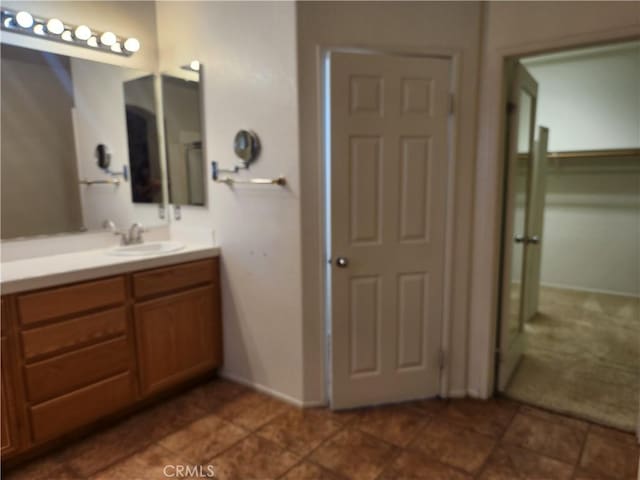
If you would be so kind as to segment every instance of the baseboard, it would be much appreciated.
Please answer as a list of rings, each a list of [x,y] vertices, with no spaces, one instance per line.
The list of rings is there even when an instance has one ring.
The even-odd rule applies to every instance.
[[[473,389],[469,389],[466,391],[466,395],[471,398],[485,400],[491,398],[491,395],[487,396],[480,394],[479,390]]]
[[[449,391],[448,398],[463,398],[467,397],[468,393],[466,390],[460,389],[457,389]]]
[[[251,388],[255,390],[273,397],[300,408],[309,408],[326,406],[326,402],[317,400],[304,401],[283,393],[251,380],[239,376],[223,370],[219,372],[219,376],[221,377]]]
[[[313,408],[328,407],[328,402],[321,400],[310,400],[312,401],[307,401],[303,402],[303,408]]]
[[[640,296],[636,294],[629,292],[630,293],[613,291],[602,289],[596,289],[592,288],[580,287],[570,285],[541,282],[539,286],[544,287],[573,291],[577,292],[592,293],[596,293],[617,296],[629,298],[640,298]]]

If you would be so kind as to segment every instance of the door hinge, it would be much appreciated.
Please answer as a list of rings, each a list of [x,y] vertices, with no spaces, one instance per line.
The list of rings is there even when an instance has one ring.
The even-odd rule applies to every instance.
[[[514,102],[510,101],[508,101],[506,105],[506,110],[508,115],[514,114],[517,109],[517,105]]]
[[[454,114],[455,104],[455,97],[453,93],[450,93],[449,96],[449,114],[452,115]]]
[[[495,353],[495,361],[498,366],[502,360],[503,356],[502,357],[502,353],[500,350],[496,350]]]
[[[446,353],[444,350],[440,350],[439,353],[438,357],[438,361],[439,369],[442,370],[445,368],[446,364]]]

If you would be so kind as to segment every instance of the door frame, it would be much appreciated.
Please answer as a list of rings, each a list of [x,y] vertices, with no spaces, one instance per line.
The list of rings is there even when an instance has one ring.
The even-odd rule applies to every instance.
[[[351,53],[447,59],[450,63],[450,83],[448,92],[453,100],[448,120],[447,135],[448,166],[447,171],[447,189],[445,213],[445,247],[442,331],[440,341],[440,348],[444,355],[441,364],[439,386],[439,396],[449,397],[449,377],[451,373],[451,363],[448,359],[451,348],[452,323],[451,312],[451,304],[454,299],[452,288],[454,234],[455,220],[453,213],[455,209],[457,157],[458,125],[459,113],[460,81],[461,58],[459,52],[407,47],[401,48],[324,45],[317,48],[320,78],[319,85],[319,127],[321,170],[320,214],[322,235],[321,246],[323,263],[322,274],[322,298],[323,340],[324,350],[323,354],[325,394],[324,402],[328,404],[332,395],[331,361],[332,333],[331,274],[332,268],[329,262],[331,258],[331,143],[330,78],[330,53]]]
[[[496,78],[500,79],[499,91],[498,112],[486,111],[485,115],[493,118],[488,124],[494,126],[498,132],[489,139],[485,139],[484,152],[480,151],[483,133],[478,131],[476,154],[476,168],[482,166],[487,170],[486,178],[490,178],[498,187],[491,198],[484,201],[482,206],[476,208],[476,216],[479,208],[484,208],[490,228],[498,227],[498,234],[474,239],[472,260],[482,252],[489,258],[484,263],[492,267],[488,275],[477,273],[474,266],[472,274],[472,289],[486,283],[480,294],[473,294],[470,303],[471,310],[478,306],[477,297],[488,293],[488,312],[484,305],[480,305],[477,331],[484,330],[486,337],[481,338],[477,350],[469,352],[470,363],[477,361],[479,365],[478,373],[480,377],[478,383],[468,385],[468,391],[478,398],[489,398],[498,392],[498,372],[499,364],[496,353],[499,346],[499,314],[502,302],[502,217],[504,213],[503,199],[505,195],[504,189],[507,174],[505,170],[505,150],[507,135],[506,127],[508,119],[506,111],[510,83],[508,63],[525,57],[568,50],[635,41],[640,28],[634,32],[626,31],[595,31],[569,38],[558,38],[497,50],[494,58],[484,58],[489,65],[481,75],[481,83],[485,84]],[[640,442],[640,398],[639,398],[638,421],[636,436]],[[474,228],[474,237],[477,237],[477,217]],[[483,106],[479,104],[478,111],[479,116]],[[485,91],[480,93],[489,97]]]

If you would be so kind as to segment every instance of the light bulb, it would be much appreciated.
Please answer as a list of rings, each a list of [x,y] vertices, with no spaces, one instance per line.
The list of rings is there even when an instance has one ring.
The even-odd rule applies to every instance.
[[[92,47],[98,47],[97,37],[93,36],[89,38],[89,39],[87,42],[88,45]]]
[[[133,38],[128,38],[124,43],[124,49],[132,53],[137,52],[140,48],[140,43],[137,39],[132,37]]]
[[[56,18],[53,18],[47,21],[47,30],[51,33],[57,35],[59,35],[63,33],[65,29],[62,21]]]
[[[11,28],[13,25],[13,18],[11,17],[6,17],[3,23],[6,28]]]
[[[34,22],[33,16],[28,12],[24,11],[21,11],[16,14],[16,21],[19,26],[23,28],[29,28],[33,26]]]
[[[45,35],[45,31],[44,26],[43,24],[36,24],[33,28],[33,32],[38,35]]]
[[[75,30],[75,37],[81,40],[87,40],[90,38],[92,34],[91,30],[88,26],[84,25],[79,25]]]
[[[104,32],[100,37],[100,41],[103,45],[107,46],[111,46],[116,43],[117,39],[116,35],[114,33],[110,32]]]
[[[62,33],[61,38],[64,40],[69,42],[73,41],[73,36],[71,31],[70,30],[66,30]]]
[[[199,71],[200,69],[200,63],[198,60],[194,60],[190,62],[190,68],[194,71]]]
[[[111,51],[115,52],[116,53],[122,53],[122,51],[121,46],[119,42],[116,42],[110,47]]]

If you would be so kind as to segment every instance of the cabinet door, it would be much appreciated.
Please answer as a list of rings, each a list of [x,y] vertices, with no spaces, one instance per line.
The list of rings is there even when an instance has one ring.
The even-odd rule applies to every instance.
[[[221,365],[221,330],[219,308],[219,293],[215,286],[208,286],[135,305],[135,321],[138,344],[138,359],[142,393],[148,394],[161,390]]]
[[[9,343],[7,337],[2,337],[0,346],[1,350],[1,362],[2,360],[0,393],[1,399],[1,446],[0,453],[3,458],[15,452],[18,447],[18,442],[17,438],[18,434],[17,427],[16,407],[12,379],[12,364],[9,353]]]

